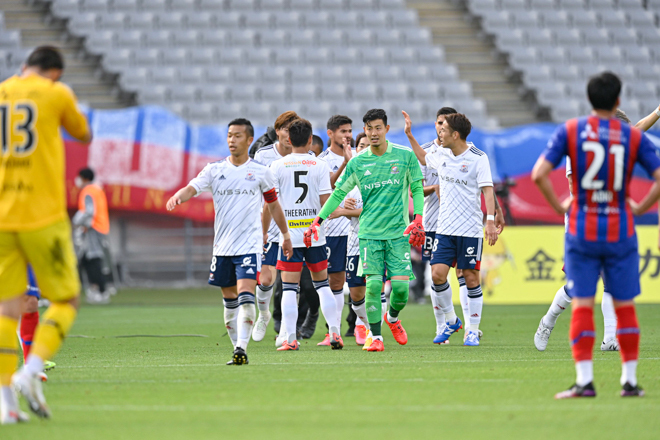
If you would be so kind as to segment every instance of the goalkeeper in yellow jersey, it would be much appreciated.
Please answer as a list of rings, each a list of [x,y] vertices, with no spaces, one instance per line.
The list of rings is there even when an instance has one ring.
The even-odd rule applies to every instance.
[[[51,415],[43,395],[39,375],[43,370],[44,360],[52,358],[59,348],[74,322],[77,312],[80,287],[71,237],[71,228],[66,209],[65,184],[65,151],[59,128],[64,127],[70,135],[83,142],[90,142],[91,135],[86,118],[79,110],[73,92],[59,81],[64,69],[62,54],[55,47],[43,46],[37,48],[29,55],[20,75],[11,77],[0,84],[0,423],[9,424],[27,420],[27,416],[20,411],[14,390],[18,391],[27,401],[31,410],[39,417],[47,418]],[[18,343],[16,332],[26,283],[28,263],[32,266],[43,297],[52,302],[35,333],[30,354],[22,368],[14,374],[18,361]]]

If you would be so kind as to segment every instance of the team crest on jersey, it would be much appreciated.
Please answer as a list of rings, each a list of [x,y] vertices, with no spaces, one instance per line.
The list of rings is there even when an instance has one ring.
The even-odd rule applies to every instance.
[[[399,168],[395,165],[394,164],[391,168],[391,174],[398,174],[399,172]]]
[[[468,172],[468,164],[464,162],[461,166],[460,169],[461,172],[466,173]]]
[[[248,172],[246,176],[245,180],[252,181],[256,180],[255,179],[255,177],[254,173],[250,172]]]
[[[214,275],[212,271],[209,276],[209,281],[214,281]]]

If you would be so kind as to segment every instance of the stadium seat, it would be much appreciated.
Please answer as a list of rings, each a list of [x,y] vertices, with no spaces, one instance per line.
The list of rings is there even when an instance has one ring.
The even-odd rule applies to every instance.
[[[313,84],[306,84],[302,83],[300,84],[294,84],[291,89],[291,98],[294,104],[295,103],[301,104],[299,103],[306,101],[315,100],[318,94],[317,87]],[[288,108],[282,111],[288,110],[293,108]],[[278,110],[278,112],[282,112]]]
[[[223,11],[225,8],[225,0],[198,0],[199,5],[199,9],[205,11]]]
[[[415,28],[419,28],[419,18],[416,10],[405,9],[407,10],[398,11],[390,14],[392,26],[399,29]]]
[[[344,67],[336,66],[326,68],[320,71],[319,79],[321,84],[335,83],[339,83],[341,84],[345,83],[348,77],[348,69]]]
[[[178,72],[176,68],[170,67],[163,67],[158,69],[154,69],[151,74],[151,80],[156,84],[176,84],[178,81]]]
[[[379,68],[375,70],[377,82],[394,82],[403,79],[403,74],[401,68],[397,66],[384,66]]]
[[[318,42],[318,32],[313,30],[302,30],[296,29],[289,32],[291,46],[299,48],[309,46],[316,46]]]
[[[291,65],[302,64],[303,60],[306,59],[305,53],[301,49],[283,48],[274,49],[274,58],[277,63],[281,65]]]
[[[376,35],[372,30],[356,29],[346,30],[345,33],[346,40],[349,46],[356,47],[356,46],[361,47],[371,46],[375,44],[376,40]]]
[[[122,12],[133,13],[138,11],[138,3],[134,0],[112,0],[112,7],[113,11],[118,12]]]
[[[289,46],[289,41],[290,37],[288,32],[283,30],[264,30],[258,33],[261,47],[274,47],[272,48]]]
[[[381,10],[395,10],[399,11],[405,9],[405,0],[378,0],[378,5]]]
[[[227,4],[229,10],[235,10],[245,12],[249,15],[253,15],[258,8],[259,0],[228,0],[228,6]]]
[[[500,4],[502,9],[504,10],[513,11],[521,11],[526,9],[526,0],[500,0]]]
[[[387,64],[390,60],[390,50],[380,47],[374,48],[364,48],[361,50],[363,63],[369,65],[383,65]]]
[[[308,66],[301,65],[294,68],[290,72],[292,84],[296,85],[303,83],[311,83],[315,81],[318,73],[316,68]]]
[[[286,85],[282,84],[269,84],[271,85],[261,87],[261,100],[264,102],[275,102],[288,101],[288,89]]]
[[[342,84],[334,83],[330,83],[326,84],[321,84],[319,88],[320,94],[320,98],[325,101],[332,102],[340,102],[345,101],[350,99],[349,89],[346,85]],[[374,84],[374,90],[376,87]]]
[[[226,29],[230,30],[237,29],[243,26],[244,20],[243,15],[237,12],[226,12],[215,15],[216,19],[216,25],[221,29]],[[205,0],[201,0],[202,2]]]
[[[539,30],[525,32],[526,36],[525,40],[530,47],[543,48],[550,47],[554,45],[554,36],[552,32],[546,29],[537,29]]]
[[[555,31],[561,31],[569,29],[571,25],[569,15],[564,11],[547,11],[542,14],[541,17],[545,28]]]
[[[107,13],[99,15],[98,25],[97,29],[104,30],[110,30],[117,31],[126,29],[128,25],[129,21],[128,16],[124,13]]]
[[[286,29],[291,31],[298,28],[302,27],[304,23],[303,16],[304,15],[297,11],[288,11],[278,10],[273,12],[273,20],[276,27],[282,29]]]
[[[190,51],[183,48],[170,48],[161,52],[161,61],[163,65],[182,66],[189,65],[190,60],[189,55]],[[159,49],[151,49],[157,51]]]
[[[289,74],[289,70],[282,66],[271,66],[267,67],[261,67],[261,78],[262,82],[266,85],[271,84],[277,85],[278,84],[284,84],[288,82]]]
[[[340,11],[330,13],[332,17],[331,21],[336,29],[359,29],[363,27],[362,22],[362,15],[356,12]]]
[[[190,53],[190,62],[194,65],[202,66],[203,65],[211,65],[216,64],[216,49],[209,47],[197,47],[190,49],[189,55]]]
[[[368,11],[370,12],[377,8],[378,4],[377,5],[377,0],[349,0],[348,3],[351,10],[358,11]]]
[[[567,48],[581,45],[582,37],[579,31],[575,29],[568,30],[559,30],[553,32],[555,42],[558,46]]]
[[[401,30],[383,29],[378,29],[375,31],[377,44],[384,47],[398,46],[405,43],[405,36]]]
[[[219,47],[228,46],[230,39],[228,31],[215,29],[206,29],[200,32],[200,45],[210,47]]]
[[[115,37],[115,33],[112,31],[98,31],[86,38],[84,43],[86,50],[93,54],[97,55],[107,53],[114,47]]]
[[[169,95],[170,89],[166,86],[148,84],[140,87],[138,95],[138,101],[143,104],[156,104],[165,105],[169,100]]]
[[[155,28],[155,24],[156,18],[155,14],[151,13],[125,13],[128,20],[128,28],[134,30],[151,30]]]
[[[306,64],[315,65],[325,65],[329,63],[332,59],[332,54],[329,49],[323,48],[303,48],[303,54],[304,60]]]
[[[332,30],[328,31],[327,30],[323,31],[319,31],[318,34],[317,39],[319,46],[326,47],[343,47],[345,39],[345,32],[338,30]]]
[[[232,79],[233,72],[231,68],[227,66],[219,66],[215,65],[204,68],[205,76],[207,81],[211,83],[225,84],[230,82]],[[179,73],[182,79],[185,77],[185,73]]]
[[[529,0],[529,6],[531,10],[546,14],[551,11],[555,11],[555,0]]]
[[[343,0],[317,0],[317,4],[320,10],[324,10],[335,11],[341,9],[343,9]]]
[[[375,75],[374,68],[367,66],[358,66],[356,67],[347,69],[347,77],[350,82],[366,82],[374,78]]]
[[[94,33],[98,25],[99,20],[97,14],[93,12],[86,12],[75,15],[68,21],[67,26],[70,33],[77,36],[83,37]],[[2,32],[1,27],[0,32]]]
[[[272,24],[274,20],[273,16],[268,12],[252,12],[244,14],[245,26],[252,29],[256,29],[263,30],[270,29]]]
[[[314,0],[289,0],[290,10],[295,11],[300,11],[304,10],[309,11],[315,9],[314,2],[315,4]]]
[[[191,104],[199,101],[200,91],[197,85],[185,84],[179,84],[174,87],[171,87],[169,94],[171,100],[175,102],[186,103]]]
[[[304,26],[309,29],[324,29],[329,28],[331,29],[334,25],[333,21],[334,16],[330,12],[308,11],[304,11],[303,14]]]
[[[182,83],[186,83],[195,84],[204,83],[206,79],[206,73],[204,68],[199,66],[195,66],[193,67],[178,67],[178,72],[177,74],[181,82]],[[217,67],[216,70],[221,70],[224,68]],[[227,81],[229,78],[229,74],[224,80]]]
[[[261,69],[257,67],[251,66],[236,66],[232,68],[232,74],[235,84],[261,84]]]
[[[169,6],[172,11],[181,11],[190,12],[195,9],[196,0],[170,0]]]
[[[409,100],[409,89],[407,84],[403,83],[385,83],[381,88],[381,95],[384,100],[395,101],[399,101],[401,102]]]
[[[373,102],[379,99],[379,86],[371,82],[364,83],[355,83],[352,87],[352,96],[354,100],[359,101]],[[342,94],[343,97],[346,94]]]
[[[199,46],[201,39],[201,35],[199,31],[193,30],[180,30],[172,32],[172,42],[173,46],[178,47],[194,47]]]
[[[283,11],[287,2],[284,0],[260,0],[260,9],[263,11],[267,11],[276,12]]]
[[[186,18],[185,14],[181,12],[174,12],[170,11],[168,12],[163,12],[156,14],[156,20],[158,24],[158,29],[163,30],[170,30],[179,31],[184,29],[184,25]]]
[[[257,32],[253,30],[235,30],[230,33],[231,43],[232,46],[236,46],[248,48],[251,48],[255,46],[257,41]]]
[[[132,51],[133,64],[138,67],[143,66],[145,67],[150,66],[154,66],[158,65],[161,59],[161,52],[157,49],[139,49]],[[165,61],[170,61],[166,64],[174,64],[171,59],[165,58]],[[118,51],[114,51],[107,55],[109,56],[112,55],[112,56],[116,55]],[[167,51],[166,54],[179,55],[177,54],[173,54],[172,51]],[[177,60],[181,59],[180,55],[175,57],[176,61]],[[183,55],[185,58],[185,50]]]
[[[187,26],[189,29],[204,30],[210,29],[215,27],[215,15],[209,12],[196,11],[196,12],[187,14],[186,19]]]
[[[202,87],[200,87],[200,97],[203,102],[223,102],[227,101],[230,95],[230,87],[226,85],[222,84],[206,84]]]
[[[148,12],[164,12],[167,8],[167,0],[141,0],[141,10]]]
[[[55,0],[51,6],[51,12],[55,17],[60,18],[66,18],[70,17],[79,13],[79,0]]]

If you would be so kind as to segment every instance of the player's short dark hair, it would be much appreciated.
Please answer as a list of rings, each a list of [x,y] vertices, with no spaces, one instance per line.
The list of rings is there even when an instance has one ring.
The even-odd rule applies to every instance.
[[[620,94],[622,86],[622,82],[617,75],[609,71],[606,71],[591,77],[587,86],[587,94],[592,107],[596,110],[601,110],[612,111]]]
[[[387,125],[387,115],[384,109],[369,109],[365,114],[363,118],[363,122],[365,125],[370,122],[377,120],[382,120],[385,125]]]
[[[246,127],[246,132],[248,136],[248,138],[253,137],[254,137],[254,130],[253,126],[249,120],[244,118],[236,118],[229,123],[228,126],[229,127],[233,125],[238,126],[242,126]]]
[[[352,124],[353,121],[347,116],[343,115],[333,115],[327,122],[327,129],[332,131],[336,131],[340,126],[348,124]]]
[[[458,132],[461,139],[465,141],[471,130],[471,124],[468,118],[463,114],[459,113],[455,113],[446,115],[445,121],[449,126],[452,130]]]
[[[43,71],[54,69],[64,70],[64,59],[59,49],[53,46],[44,45],[46,46],[39,46],[32,51],[28,57],[25,63],[27,67],[37,67]]]
[[[361,139],[366,137],[366,133],[362,132],[358,134],[355,139],[355,144],[356,146],[360,144],[359,143]]]
[[[288,128],[289,132],[289,136],[291,143],[293,147],[302,147],[306,146],[309,139],[312,134],[312,126],[310,122],[305,119],[299,118],[290,123]]]
[[[624,111],[618,108],[617,109],[615,115],[615,117],[622,121],[627,123],[632,126],[632,122]]]
[[[324,145],[323,141],[321,137],[317,135],[313,135],[312,140],[312,145],[317,145],[321,148],[321,152],[323,150],[324,146]]]
[[[459,112],[455,109],[451,107],[443,107],[438,110],[436,115],[436,119],[440,116],[442,115],[446,115],[458,113]]]
[[[287,127],[295,120],[299,118],[299,117],[295,111],[286,111],[278,116],[274,124],[275,130],[279,130]]]
[[[90,168],[87,167],[82,169],[78,172],[78,176],[88,181],[93,181],[95,176],[94,171]]]

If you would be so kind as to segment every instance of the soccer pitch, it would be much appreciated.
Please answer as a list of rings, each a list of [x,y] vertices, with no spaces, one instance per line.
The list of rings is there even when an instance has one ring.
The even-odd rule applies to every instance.
[[[33,417],[30,424],[0,427],[0,439],[201,439],[232,438],[297,439],[380,438],[420,439],[424,438],[557,439],[658,438],[660,381],[660,305],[638,306],[642,335],[639,378],[648,395],[639,399],[619,398],[620,354],[598,350],[602,336],[602,315],[596,310],[598,333],[594,363],[597,398],[555,402],[553,394],[570,386],[575,376],[567,338],[569,315],[561,316],[545,353],[535,350],[532,338],[546,306],[484,306],[483,336],[481,347],[462,347],[463,331],[452,337],[450,346],[433,346],[434,320],[431,305],[409,305],[401,315],[410,340],[406,346],[399,346],[385,327],[385,353],[365,353],[348,337],[342,352],[315,346],[323,337],[323,318],[313,339],[303,341],[299,352],[275,352],[272,326],[263,342],[249,344],[250,366],[226,367],[232,347],[222,324],[222,304],[219,289],[188,290],[122,290],[111,306],[84,306],[70,337],[58,357],[45,389],[54,417],[42,422]],[[205,335],[209,337],[117,337],[128,335],[180,335]]]

